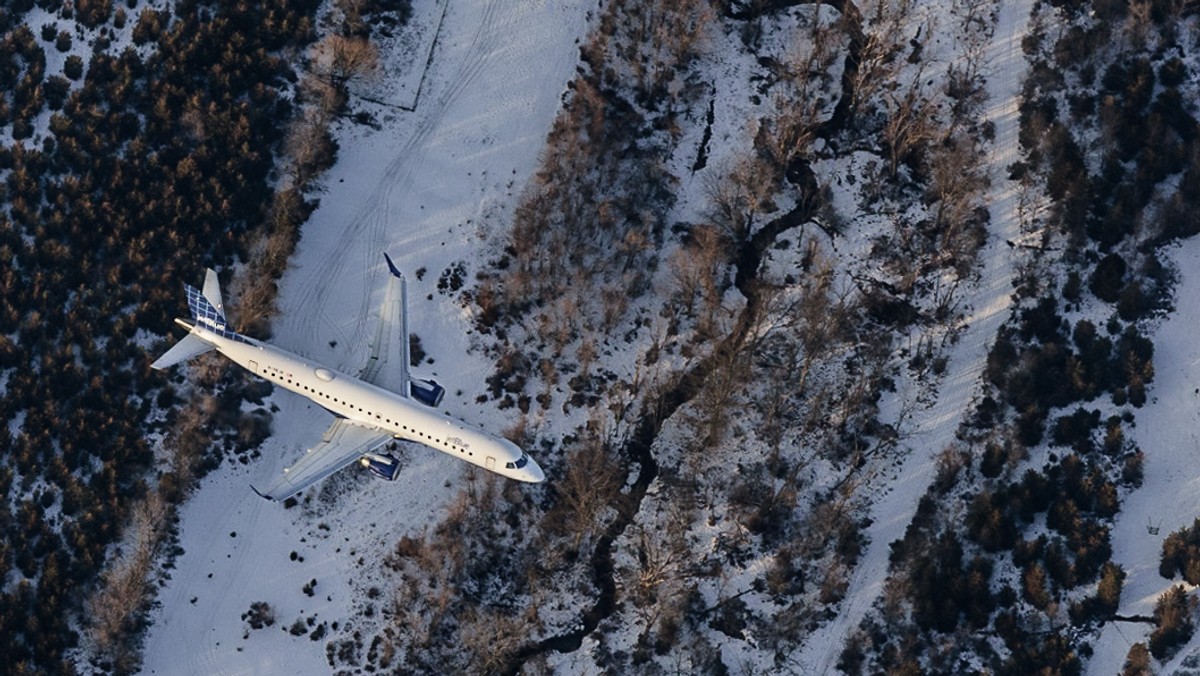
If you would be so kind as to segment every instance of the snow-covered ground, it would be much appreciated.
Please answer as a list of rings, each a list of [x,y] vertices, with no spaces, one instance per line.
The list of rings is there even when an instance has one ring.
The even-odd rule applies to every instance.
[[[1175,293],[1175,311],[1153,335],[1155,347],[1155,378],[1147,392],[1150,401],[1137,413],[1137,426],[1129,432],[1132,439],[1145,453],[1144,484],[1124,500],[1112,530],[1113,560],[1127,572],[1118,613],[1124,616],[1151,616],[1158,596],[1181,579],[1167,580],[1158,575],[1163,540],[1169,533],[1192,524],[1200,510],[1200,369],[1200,346],[1196,339],[1196,327],[1200,325],[1200,273],[1200,241],[1193,237],[1169,250],[1169,256],[1181,274]],[[1095,656],[1087,663],[1089,674],[1118,673],[1132,643],[1146,642],[1153,626],[1143,623],[1109,622],[1094,645]],[[1164,666],[1163,674],[1173,672],[1191,658],[1189,667],[1193,669],[1200,646],[1200,634]]]
[[[991,342],[1009,314],[1015,263],[1014,250],[1009,243],[1021,238],[1025,225],[1022,215],[1019,184],[1007,178],[1007,167],[1019,159],[1019,95],[1027,65],[1020,46],[1032,5],[1030,0],[1001,4],[995,32],[988,49],[986,118],[995,124],[995,138],[989,158],[992,185],[987,198],[990,220],[988,241],[978,255],[981,262],[980,277],[965,299],[964,329],[949,349],[946,373],[938,382],[935,402],[914,412],[904,431],[906,455],[889,476],[875,476],[879,498],[873,504],[866,533],[870,543],[851,577],[844,602],[837,617],[814,632],[805,644],[797,663],[810,666],[812,673],[833,673],[847,636],[857,628],[882,591],[888,572],[890,544],[902,537],[935,474],[938,454],[955,440],[955,434],[965,414],[970,412],[980,391],[980,380]]]
[[[439,274],[453,262],[463,261],[472,276],[492,231],[503,224],[518,192],[533,170],[578,55],[576,42],[586,33],[586,6],[571,3],[458,0],[448,3],[416,111],[407,114],[388,107],[368,108],[382,123],[382,130],[351,126],[338,129],[339,161],[325,176],[326,188],[281,284],[279,317],[273,342],[342,369],[357,370],[364,358],[372,311],[382,299],[385,249],[405,271],[427,270],[420,281],[410,274],[410,325],[434,363],[422,368],[448,387],[445,408],[466,420],[500,430],[510,422],[504,413],[474,404],[490,365],[480,355],[468,355],[471,322],[457,302],[436,292]],[[263,457],[245,466],[227,463],[207,477],[182,510],[180,544],[184,550],[160,596],[145,643],[144,674],[327,673],[325,643],[287,632],[297,618],[351,627],[363,610],[353,607],[354,591],[371,587],[374,567],[400,536],[435,522],[448,499],[468,480],[467,466],[417,446],[405,452],[410,461],[395,484],[383,484],[349,470],[330,482],[343,493],[339,501],[286,510],[254,495],[248,484],[266,482],[316,440],[331,420],[328,414],[290,393],[276,393],[275,435],[262,446]],[[275,626],[251,632],[241,617],[255,600],[268,602],[275,610]],[[312,579],[318,580],[311,598],[301,590]],[[386,611],[391,599],[383,596],[376,610]]]
[[[379,52],[379,70],[376,77],[355,88],[354,94],[412,112],[417,106],[428,63],[440,32],[441,22],[450,0],[428,0],[412,4],[414,13],[406,27],[387,36],[377,36]]]

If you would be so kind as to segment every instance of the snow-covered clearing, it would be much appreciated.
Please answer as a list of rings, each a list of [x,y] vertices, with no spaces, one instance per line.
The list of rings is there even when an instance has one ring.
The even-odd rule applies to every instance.
[[[445,408],[466,420],[500,430],[511,422],[503,413],[474,404],[489,366],[479,355],[469,356],[470,321],[458,304],[436,290],[439,275],[450,263],[465,261],[468,276],[475,272],[485,237],[505,223],[516,194],[532,172],[578,55],[576,42],[586,31],[586,7],[567,3],[457,0],[448,4],[416,111],[408,113],[353,102],[381,119],[382,130],[348,125],[338,130],[339,161],[326,175],[321,205],[309,222],[280,289],[281,312],[273,342],[344,370],[357,370],[364,358],[371,313],[382,298],[385,249],[405,271],[427,270],[421,279],[409,275],[410,326],[434,363],[421,368],[448,388]],[[265,482],[315,441],[331,420],[329,414],[286,392],[270,398],[281,409],[275,416],[275,435],[262,446],[263,458],[244,466],[227,463],[209,475],[181,511],[180,557],[159,597],[145,645],[144,673],[327,673],[325,643],[286,631],[299,618],[351,626],[364,611],[353,607],[354,589],[369,589],[381,559],[399,537],[436,522],[443,506],[469,478],[468,466],[418,446],[404,451],[410,460],[396,484],[383,484],[351,470],[327,483],[345,493],[334,503],[286,509],[258,498],[248,484]],[[257,600],[275,608],[276,625],[252,632],[240,617]],[[385,593],[374,610],[385,613],[391,600]],[[312,579],[318,580],[312,598],[301,590]]]
[[[955,343],[947,348],[948,366],[937,387],[936,400],[930,405],[914,412],[903,430],[906,456],[893,467],[891,476],[876,476],[878,499],[873,503],[866,535],[870,543],[852,576],[839,616],[813,633],[805,644],[798,662],[810,667],[812,673],[833,673],[847,635],[857,628],[882,591],[888,575],[888,558],[891,543],[902,537],[935,474],[938,453],[955,441],[955,435],[964,415],[971,410],[979,392],[981,376],[991,342],[1009,313],[1016,260],[1011,243],[1020,239],[1026,227],[1019,183],[1008,179],[1007,167],[1019,159],[1019,97],[1026,64],[1020,43],[1033,5],[1029,0],[1013,3],[998,3],[999,14],[994,35],[989,46],[986,71],[988,100],[986,118],[995,124],[995,138],[989,158],[992,184],[987,199],[990,216],[989,239],[979,254],[981,275],[964,299],[964,326]]]
[[[1200,442],[1196,426],[1200,419],[1200,350],[1196,338],[1196,327],[1200,325],[1200,305],[1193,300],[1200,296],[1200,241],[1192,237],[1168,252],[1181,276],[1175,294],[1175,311],[1154,334],[1156,375],[1148,391],[1149,401],[1137,414],[1137,425],[1129,434],[1146,455],[1143,484],[1125,500],[1112,529],[1113,560],[1127,572],[1118,613],[1123,616],[1151,616],[1158,596],[1180,580],[1166,580],[1158,574],[1163,539],[1173,531],[1190,525],[1200,512],[1200,473],[1196,457]],[[1153,626],[1143,623],[1109,622],[1094,643],[1095,655],[1087,663],[1089,674],[1118,673],[1132,643],[1146,641]],[[1162,670],[1167,674],[1184,667],[1195,669],[1200,651],[1200,637],[1195,636]]]
[[[412,111],[416,108],[429,61],[436,42],[449,0],[432,0],[413,4],[414,13],[407,27],[390,36],[381,36],[375,40],[379,46],[379,72],[377,77],[355,88],[355,94],[371,100]]]

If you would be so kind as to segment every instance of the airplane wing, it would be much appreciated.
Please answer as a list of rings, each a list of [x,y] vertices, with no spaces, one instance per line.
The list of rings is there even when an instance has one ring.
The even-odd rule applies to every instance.
[[[370,344],[370,351],[366,365],[359,375],[360,379],[404,396],[408,396],[409,338],[407,327],[406,280],[385,253],[390,273],[388,286],[374,337]]]
[[[391,434],[378,428],[369,427],[338,418],[327,430],[318,444],[307,451],[301,459],[289,468],[264,491],[255,490],[260,496],[272,500],[283,500],[326,478],[341,469],[353,463],[363,456],[388,442],[393,438]]]

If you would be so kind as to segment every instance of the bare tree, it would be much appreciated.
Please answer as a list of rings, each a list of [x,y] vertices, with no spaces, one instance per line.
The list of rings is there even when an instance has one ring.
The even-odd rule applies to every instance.
[[[368,39],[360,37],[347,37],[336,34],[329,34],[314,46],[310,54],[312,61],[312,72],[328,82],[338,91],[345,94],[351,82],[362,81],[375,74],[378,68],[378,50]]]
[[[332,139],[328,132],[330,117],[321,105],[306,106],[288,127],[284,144],[284,158],[285,172],[291,177],[294,184],[303,187],[308,185],[312,180],[333,158],[335,152]]]
[[[858,64],[852,76],[850,111],[860,117],[871,111],[875,97],[888,83],[893,81],[898,67],[896,56],[900,49],[898,42],[899,34],[892,30],[881,28],[866,32],[860,47]]]
[[[920,89],[920,74],[901,96],[891,92],[885,96],[888,115],[883,130],[883,136],[889,159],[890,175],[894,179],[898,176],[899,166],[902,162],[910,161],[913,153],[932,139],[937,131],[937,122],[935,117],[936,107]]]
[[[777,168],[764,161],[755,154],[746,154],[735,160],[731,170],[707,178],[704,186],[708,203],[707,216],[712,223],[721,229],[734,245],[744,242],[750,235],[761,214],[774,210],[773,196],[777,193],[782,174]]]
[[[759,136],[759,142],[770,158],[777,174],[784,174],[797,158],[806,155],[817,134],[822,104],[818,98],[806,97],[799,99],[781,96],[776,98],[774,106],[778,112],[773,116],[763,120]]]
[[[805,275],[794,287],[789,289],[764,287],[760,290],[765,309],[763,321],[755,329],[754,347],[760,362],[776,372],[776,377],[787,383],[788,392],[801,396],[807,391],[809,375],[813,367],[824,359],[846,339],[856,303],[854,297],[835,289],[834,262],[825,255],[816,239],[810,239],[802,265]]]
[[[170,507],[159,492],[153,491],[134,505],[132,521],[124,533],[125,552],[112,561],[102,574],[100,587],[88,602],[87,634],[97,655],[116,664],[118,671],[127,671],[136,665],[137,651],[130,643],[137,626],[137,614],[143,610],[150,590],[148,578],[167,520]]]
[[[177,483],[184,488],[189,486],[196,466],[200,460],[210,440],[210,418],[205,412],[207,399],[212,400],[211,396],[195,393],[177,414],[174,422],[164,442],[165,447],[170,456],[170,468],[177,478]]]
[[[745,345],[733,345],[731,341],[719,347],[712,356],[713,366],[706,379],[705,384],[693,399],[695,414],[691,419],[694,436],[690,461],[702,465],[712,449],[722,441],[727,431],[731,416],[739,407],[733,404],[743,393],[745,384],[749,378],[751,350]]]
[[[940,246],[943,256],[953,260],[964,254],[969,255],[973,253],[972,240],[966,226],[975,220],[975,211],[982,202],[982,194],[989,182],[983,167],[980,152],[972,140],[963,135],[956,135],[944,142],[933,145],[929,157],[930,183],[928,195],[936,202],[934,223],[941,240]]]
[[[730,240],[715,227],[710,225],[699,225],[692,229],[690,242],[671,256],[669,262],[674,288],[671,295],[687,314],[697,316],[699,334],[706,336],[712,334],[722,299],[721,276],[732,254]],[[697,299],[701,304],[697,313]]]
[[[676,543],[671,542],[666,530],[654,527],[647,528],[639,524],[635,526],[635,552],[638,566],[626,573],[633,579],[634,603],[640,607],[659,604],[658,588],[665,583],[677,580],[684,574],[687,552]]]
[[[1136,53],[1145,49],[1149,31],[1154,27],[1152,12],[1156,3],[1152,3],[1148,0],[1134,0],[1128,4],[1128,12],[1124,27],[1124,31],[1130,42],[1131,50]]]
[[[799,41],[789,51],[779,71],[779,86],[781,91],[775,95],[773,103],[774,113],[761,121],[756,143],[759,148],[765,151],[780,175],[790,167],[796,158],[806,154],[819,128],[821,115],[828,103],[821,89],[825,85],[823,79],[828,69],[839,54],[833,27],[815,18],[810,41]]]
[[[501,611],[474,609],[463,623],[459,633],[463,650],[470,660],[470,673],[491,674],[502,673],[508,670],[510,661],[525,640],[530,628],[521,618],[508,616]]]
[[[579,446],[567,456],[565,475],[557,483],[561,508],[566,514],[551,512],[546,515],[552,528],[565,529],[574,534],[573,546],[577,548],[585,536],[600,527],[599,518],[612,504],[621,486],[621,475],[615,459],[610,453],[604,440],[598,436],[589,435],[580,441]]]
[[[340,17],[341,22],[346,33],[352,35],[366,35],[369,30],[365,22],[364,16],[368,10],[366,0],[335,0],[334,4]]]
[[[665,96],[669,105],[674,104],[674,97],[666,85],[675,78],[675,73],[698,54],[715,16],[710,4],[705,0],[678,0],[664,3],[654,2],[642,3],[635,13],[617,3],[608,8],[608,18],[618,32],[617,39],[628,45],[628,56],[622,61],[630,70],[637,87],[643,96],[661,98]]]

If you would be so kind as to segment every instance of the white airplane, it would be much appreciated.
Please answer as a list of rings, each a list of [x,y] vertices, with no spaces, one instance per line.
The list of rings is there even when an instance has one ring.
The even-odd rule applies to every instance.
[[[254,491],[269,500],[284,500],[340,470],[358,461],[380,479],[395,480],[400,472],[399,461],[389,454],[375,452],[395,439],[416,442],[512,479],[533,483],[543,482],[545,475],[537,463],[512,442],[492,435],[434,410],[444,396],[444,389],[433,380],[413,380],[409,373],[409,334],[407,328],[406,280],[385,253],[391,277],[367,363],[357,378],[311,362],[295,354],[239,334],[228,328],[216,273],[209,268],[202,291],[185,284],[189,308],[195,321],[174,320],[190,333],[152,364],[153,368],[164,369],[215,349],[246,369],[276,385],[305,396],[337,416],[320,441],[266,489]]]

